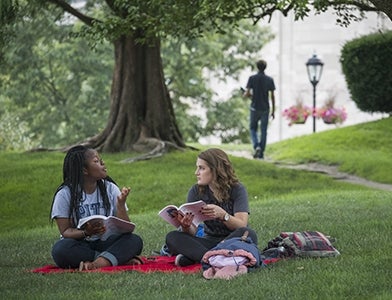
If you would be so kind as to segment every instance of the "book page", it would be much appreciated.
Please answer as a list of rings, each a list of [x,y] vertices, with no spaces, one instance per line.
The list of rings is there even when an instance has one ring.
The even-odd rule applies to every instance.
[[[176,206],[172,205],[169,205],[165,207],[157,214],[169,223],[178,228],[180,225],[179,221],[177,219],[177,215],[178,209]]]
[[[80,229],[88,222],[94,220],[103,220],[107,219],[107,217],[103,215],[93,215],[88,217],[82,218],[79,220],[77,228]]]
[[[199,201],[188,203],[186,203],[180,206],[179,210],[184,214],[188,213],[189,212],[193,214],[194,216],[193,222],[195,226],[197,226],[202,222],[211,218],[208,217],[203,215],[201,211],[202,207],[206,205],[205,201],[200,200]]]
[[[114,216],[110,216],[108,217],[101,215],[93,215],[79,220],[77,228],[81,229],[87,222],[92,222],[100,220],[103,221],[104,227],[105,225],[106,230],[99,238],[104,241],[105,240],[110,236],[114,234],[120,234],[129,232],[133,232],[133,229],[134,231],[136,225],[134,223],[123,220]]]
[[[177,219],[177,213],[184,215],[188,212],[192,213],[194,216],[193,223],[196,227],[202,222],[211,218],[207,217],[202,214],[201,209],[206,203],[201,200],[194,202],[182,204],[178,209],[175,205],[169,205],[162,209],[158,214],[160,216],[168,222],[174,226],[178,228],[180,226],[180,222]]]
[[[106,229],[105,233],[99,238],[104,241],[105,240],[110,236],[114,234],[120,234],[129,232],[133,232],[135,225],[134,223],[123,220],[114,216],[109,216],[104,222]]]

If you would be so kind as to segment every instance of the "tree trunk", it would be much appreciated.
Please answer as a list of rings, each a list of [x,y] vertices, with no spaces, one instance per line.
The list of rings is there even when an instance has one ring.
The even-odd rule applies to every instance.
[[[167,145],[181,148],[186,147],[177,125],[170,97],[164,79],[160,50],[160,40],[155,40],[151,43],[143,45],[135,42],[135,36],[123,36],[114,42],[115,52],[115,63],[111,94],[111,101],[109,119],[105,129],[99,134],[86,142],[90,146],[102,152],[115,152],[135,150],[142,152],[151,151],[163,142]]]

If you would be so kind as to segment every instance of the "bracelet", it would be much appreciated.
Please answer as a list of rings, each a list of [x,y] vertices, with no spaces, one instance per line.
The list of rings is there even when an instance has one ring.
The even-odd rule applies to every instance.
[[[83,236],[85,238],[89,237],[87,236],[85,230],[82,230]]]

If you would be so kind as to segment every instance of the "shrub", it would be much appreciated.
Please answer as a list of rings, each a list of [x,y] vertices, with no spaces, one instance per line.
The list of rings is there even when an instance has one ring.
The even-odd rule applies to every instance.
[[[341,64],[352,99],[360,110],[368,112],[377,112],[392,113],[392,31],[381,33],[375,33],[355,39],[346,43],[343,47],[341,53]]]

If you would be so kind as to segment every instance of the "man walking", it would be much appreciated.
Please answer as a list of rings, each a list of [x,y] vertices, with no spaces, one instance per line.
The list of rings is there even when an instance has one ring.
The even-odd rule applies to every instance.
[[[271,118],[274,119],[275,107],[275,97],[274,93],[275,89],[275,85],[272,77],[267,76],[264,72],[268,64],[263,60],[259,60],[256,64],[259,72],[249,77],[245,92],[244,91],[243,97],[251,98],[250,115],[250,133],[253,146],[255,152],[253,157],[257,159],[263,159],[267,140],[267,131],[270,111],[271,109]],[[260,139],[258,139],[258,125],[260,121]],[[271,98],[271,108],[270,110],[269,98]]]

